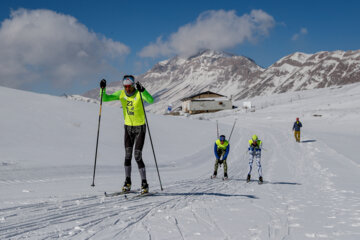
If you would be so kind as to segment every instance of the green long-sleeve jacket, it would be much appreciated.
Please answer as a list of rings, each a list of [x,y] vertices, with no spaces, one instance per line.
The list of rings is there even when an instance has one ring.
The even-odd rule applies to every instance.
[[[123,110],[124,120],[125,125],[130,126],[139,126],[145,124],[145,116],[142,104],[143,104],[139,95],[142,94],[142,98],[147,102],[151,104],[154,101],[153,98],[146,90],[141,94],[138,90],[134,90],[137,91],[131,97],[126,96],[125,90],[121,90],[117,91],[110,95],[106,94],[106,89],[104,89],[102,100],[105,102],[118,100],[121,102]],[[101,95],[101,88],[100,90],[100,97]]]

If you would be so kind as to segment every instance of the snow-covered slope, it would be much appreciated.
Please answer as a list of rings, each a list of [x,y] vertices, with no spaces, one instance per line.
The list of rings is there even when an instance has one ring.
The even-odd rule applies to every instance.
[[[149,107],[150,111],[157,113],[164,113],[168,105],[172,104],[175,108],[181,105],[180,99],[196,93],[209,90],[236,99],[242,99],[262,95],[268,95],[279,93],[344,85],[357,82],[360,78],[360,51],[347,51],[321,52],[313,54],[308,54],[297,52],[281,59],[266,69],[261,68],[251,59],[222,52],[206,50],[186,59],[177,57],[158,63],[146,73],[137,77],[155,98],[155,104]],[[122,88],[121,82],[112,82],[107,91],[112,92]],[[98,98],[99,89],[95,89],[85,94],[86,97]]]
[[[81,101],[91,103],[99,104],[100,101],[96,99],[92,98],[88,98],[81,95],[68,95],[64,94],[62,97],[73,100],[77,101]]]
[[[358,239],[360,235],[360,188],[357,181],[360,176],[359,150],[356,146],[360,139],[358,120],[360,116],[360,84],[342,87],[258,97],[250,100],[256,105],[256,112],[245,113],[238,109],[219,112],[207,115],[197,115],[190,118],[148,115],[164,189],[160,191],[148,136],[144,150],[144,160],[148,170],[148,179],[153,196],[134,199],[121,196],[110,198],[103,197],[103,191],[118,191],[124,181],[123,162],[123,122],[120,107],[103,104],[95,188],[91,187],[99,106],[92,103],[78,102],[63,98],[25,92],[0,87],[0,106],[2,110],[0,148],[0,239],[216,239]],[[214,168],[213,145],[216,138],[216,119],[220,125],[220,132],[228,136],[235,118],[237,122],[230,144],[231,148],[228,160],[230,180],[224,182],[220,178],[211,180],[209,177]],[[259,186],[255,180],[246,184],[245,179],[248,170],[247,143],[252,134],[257,134],[263,141],[262,165],[265,183]],[[303,124],[302,143],[296,143],[291,132],[292,123],[298,115]],[[133,161],[133,188],[137,189],[140,185],[139,174]],[[254,165],[253,180],[257,179],[257,171]],[[223,176],[220,168],[219,177]]]

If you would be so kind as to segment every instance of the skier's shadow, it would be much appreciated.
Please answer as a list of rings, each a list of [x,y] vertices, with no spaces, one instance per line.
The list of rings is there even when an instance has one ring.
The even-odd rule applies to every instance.
[[[272,184],[287,185],[303,185],[301,183],[291,182],[268,182],[266,183]]]
[[[305,140],[301,141],[301,143],[307,143],[316,142],[316,140]]]
[[[244,197],[253,199],[257,199],[259,198],[254,195],[238,194],[231,194],[217,193],[199,192],[191,192],[187,193],[158,193],[155,195],[162,196],[209,196],[226,197]]]
[[[262,185],[263,184],[270,184],[285,185],[302,185],[301,183],[291,182],[277,181],[279,182],[263,181]],[[230,179],[232,180],[245,182],[248,180],[244,179]],[[251,181],[248,183],[256,182],[257,184],[258,180],[249,180]]]

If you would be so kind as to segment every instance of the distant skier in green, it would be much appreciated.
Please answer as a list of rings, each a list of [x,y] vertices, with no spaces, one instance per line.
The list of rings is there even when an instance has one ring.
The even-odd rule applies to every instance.
[[[145,101],[149,103],[153,103],[153,98],[139,82],[135,83],[135,78],[131,75],[125,75],[123,78],[123,82],[124,90],[117,91],[110,95],[106,94],[106,81],[101,80],[100,85],[101,91],[103,91],[102,100],[105,102],[117,100],[121,102],[123,110],[124,123],[125,160],[124,164],[125,168],[125,182],[122,191],[127,192],[131,190],[131,164],[133,149],[135,146],[134,156],[137,163],[141,178],[141,192],[146,193],[150,190],[147,182],[145,166],[142,156],[142,151],[144,144],[146,133],[145,116],[141,99],[140,94]]]
[[[252,167],[254,159],[256,159],[256,161],[258,168],[259,179],[259,183],[262,183],[263,181],[262,173],[261,160],[261,155],[262,141],[258,139],[258,136],[253,134],[252,139],[249,140],[248,154],[249,152],[249,166],[250,168],[247,177],[247,182],[249,182],[251,178],[251,175]]]
[[[226,140],[224,135],[221,135],[218,140],[217,139],[214,145],[214,152],[216,159],[214,168],[214,172],[211,178],[216,178],[219,165],[223,164],[224,170],[224,179],[226,179],[228,178],[227,169],[227,162],[226,162],[228,154],[229,154],[230,146],[229,142]]]

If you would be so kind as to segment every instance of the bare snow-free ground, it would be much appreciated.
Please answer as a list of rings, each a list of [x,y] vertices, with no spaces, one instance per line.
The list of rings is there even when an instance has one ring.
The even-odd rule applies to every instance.
[[[360,239],[360,161],[359,154],[360,131],[358,122],[360,118],[360,84],[355,84],[340,88],[305,91],[250,99],[256,107],[256,112],[244,112],[241,108],[209,114],[196,115],[189,118],[152,115],[148,115],[164,191],[160,189],[148,135],[146,141],[143,156],[146,165],[149,184],[154,195],[137,198],[120,196],[109,198],[104,197],[103,191],[111,192],[120,190],[124,180],[123,116],[121,108],[103,103],[95,187],[91,187],[99,109],[98,104],[81,102],[0,87],[1,130],[0,147],[0,239],[354,239]],[[236,126],[230,141],[231,147],[228,159],[229,181],[222,181],[222,167],[218,179],[210,179],[214,165],[213,145],[216,139],[216,119],[221,133],[228,136],[235,118]],[[258,186],[256,164],[252,173],[253,181],[247,184],[245,180],[248,170],[247,143],[252,134],[257,134],[264,143],[262,158],[264,184]],[[295,142],[291,128],[296,117],[300,117],[303,124],[301,143]],[[133,190],[141,186],[136,164],[133,159]]]

